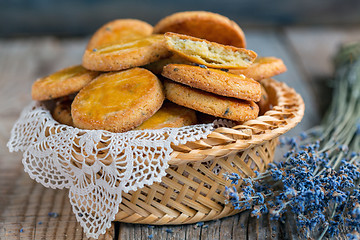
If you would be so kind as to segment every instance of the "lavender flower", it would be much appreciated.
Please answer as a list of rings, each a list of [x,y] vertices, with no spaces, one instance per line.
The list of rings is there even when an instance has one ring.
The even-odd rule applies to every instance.
[[[311,234],[317,233],[318,239],[325,237],[331,237],[339,233],[340,226],[347,227],[350,232],[347,236],[351,239],[360,239],[360,113],[358,109],[360,105],[360,99],[357,92],[360,87],[360,42],[345,47],[339,52],[335,59],[336,66],[334,95],[333,102],[322,125],[303,133],[298,137],[280,137],[280,147],[288,146],[289,150],[284,156],[284,160],[279,163],[268,165],[268,169],[264,173],[255,172],[256,176],[252,178],[242,178],[236,173],[224,174],[225,178],[230,181],[230,185],[236,185],[231,187],[225,187],[225,195],[228,201],[237,209],[252,209],[251,215],[258,218],[263,214],[269,213],[272,220],[281,220],[288,209],[295,214],[297,226],[300,231],[305,237],[309,238]]]

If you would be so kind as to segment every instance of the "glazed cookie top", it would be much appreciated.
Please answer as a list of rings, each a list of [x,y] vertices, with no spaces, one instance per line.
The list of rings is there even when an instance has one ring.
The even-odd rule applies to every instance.
[[[107,23],[100,28],[94,33],[89,42],[86,49],[92,50],[95,48],[102,47],[116,43],[121,42],[125,42],[130,41],[148,36],[152,34],[153,28],[150,24],[139,20],[133,19],[118,19]]]
[[[165,102],[161,108],[151,117],[134,130],[153,129],[158,129],[166,127],[181,127],[196,124],[196,114],[194,110],[180,106],[176,104],[169,102]]]
[[[242,48],[224,45],[202,39],[180,34],[168,32],[165,34],[166,44],[169,50],[178,54],[188,60],[192,62],[214,68],[245,68],[250,66],[256,58],[257,54],[253,51]]]
[[[39,101],[48,100],[68,95],[77,92],[81,89],[96,77],[100,74],[98,72],[90,71],[86,69],[80,65],[75,65],[58,71],[48,76],[39,79],[34,82],[32,86],[32,98]]]
[[[131,41],[115,43],[114,44],[90,50],[90,49],[85,50],[82,61],[83,66],[88,69],[100,71],[116,71],[130,68],[145,65],[163,58],[170,56],[170,53],[166,47],[164,36],[161,34],[155,34]]]
[[[237,47],[245,48],[246,46],[245,36],[242,30],[235,22],[224,16],[215,13],[203,11],[189,11],[185,12],[179,12],[166,17],[161,20],[155,25],[154,29],[154,33],[160,33],[173,32],[187,35],[192,36],[227,45],[231,45]]]
[[[115,132],[123,132],[139,126],[143,122],[150,117],[161,107],[164,97],[162,86],[158,78],[148,70],[140,68],[134,68],[124,71],[106,73],[102,74],[78,93],[73,102],[71,112],[75,126],[80,128],[91,129],[98,129],[107,130]]]

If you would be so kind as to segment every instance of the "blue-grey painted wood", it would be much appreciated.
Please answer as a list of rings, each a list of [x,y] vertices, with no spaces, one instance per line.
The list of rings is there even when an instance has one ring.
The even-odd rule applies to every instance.
[[[162,18],[174,12],[190,10],[203,10],[216,12],[224,15],[236,21],[242,26],[258,26],[304,24],[353,24],[360,23],[360,16],[359,12],[360,2],[356,0],[282,0],[224,0],[220,1],[214,0],[201,0],[197,1],[189,0],[174,1],[156,0],[149,1],[145,0],[104,0],[100,1],[90,0],[63,0],[59,1],[39,0],[0,0],[0,36],[38,35],[50,34],[64,36],[84,35],[89,34],[106,22],[118,18],[136,18],[154,24]]]

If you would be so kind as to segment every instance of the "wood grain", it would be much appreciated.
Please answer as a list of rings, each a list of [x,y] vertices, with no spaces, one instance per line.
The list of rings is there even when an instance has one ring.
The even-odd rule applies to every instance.
[[[68,190],[55,190],[46,188],[32,180],[25,174],[20,174],[12,186],[11,190],[7,190],[8,201],[3,203],[6,207],[1,213],[1,218],[0,239],[87,239],[82,230],[81,226],[76,220],[71,208],[70,202],[68,200]],[[107,233],[98,238],[105,240],[113,239],[114,233],[114,227],[107,230]],[[56,213],[56,215],[50,213]]]
[[[68,191],[48,189],[30,179],[22,170],[21,153],[9,153],[5,145],[10,135],[10,130],[23,108],[29,103],[31,84],[35,79],[67,66],[79,63],[86,44],[87,39],[57,39],[50,37],[8,40],[0,39],[0,239],[87,239],[73,214],[68,198]],[[343,39],[351,40],[360,36],[360,30],[347,32],[338,30],[328,30],[321,32],[321,38],[317,39],[319,31],[302,29],[289,29],[282,30],[275,29],[246,31],[249,47],[264,56],[274,56],[282,58],[288,67],[288,72],[275,78],[288,83],[304,96],[307,106],[307,110],[302,124],[290,134],[295,134],[317,123],[320,117],[317,108],[317,104],[314,95],[312,82],[315,75],[329,76],[332,72],[327,68],[317,69],[315,65],[324,66],[330,61],[327,57],[331,47],[323,47],[323,52],[318,53],[315,46],[323,43],[324,38],[331,37],[339,42]],[[293,215],[287,214],[285,222],[271,221],[267,215],[258,219],[251,217],[249,210],[240,214],[219,220],[197,224],[177,226],[150,226],[120,223],[116,223],[99,239],[149,239],[149,235],[154,239],[263,239],[298,239]],[[55,218],[48,215],[49,212],[55,212],[60,215]],[[343,233],[337,239],[346,239]],[[307,50],[310,44],[313,50]]]

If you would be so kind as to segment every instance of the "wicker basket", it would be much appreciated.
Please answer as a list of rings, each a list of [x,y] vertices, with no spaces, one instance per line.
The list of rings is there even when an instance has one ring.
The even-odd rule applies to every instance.
[[[300,95],[284,84],[271,79],[261,81],[268,92],[272,109],[256,119],[245,122],[232,128],[217,128],[205,139],[177,146],[172,146],[173,150],[170,162],[171,166],[167,170],[167,175],[163,177],[161,183],[155,183],[150,186],[146,186],[134,192],[123,193],[119,211],[114,220],[131,223],[154,224],[185,224],[218,219],[238,213],[230,204],[224,204],[225,199],[224,192],[225,186],[231,185],[223,177],[223,173],[236,173],[244,177],[255,175],[254,171],[264,171],[268,163],[273,161],[278,136],[288,131],[300,122],[304,113],[304,104]]]

